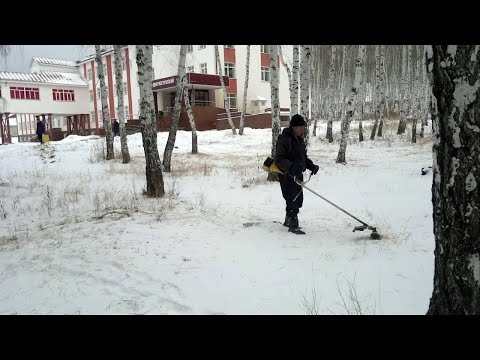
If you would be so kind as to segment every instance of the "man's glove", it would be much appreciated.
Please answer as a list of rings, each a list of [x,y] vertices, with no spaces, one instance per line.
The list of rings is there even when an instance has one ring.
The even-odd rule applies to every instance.
[[[319,166],[317,165],[315,165],[313,166],[312,175],[316,175],[319,170]]]
[[[289,171],[290,174],[295,177],[299,177],[303,172],[302,166],[301,165],[297,163],[293,163],[290,168]]]

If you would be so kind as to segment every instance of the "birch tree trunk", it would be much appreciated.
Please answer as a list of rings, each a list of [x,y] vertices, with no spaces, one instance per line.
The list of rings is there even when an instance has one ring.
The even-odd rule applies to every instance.
[[[422,83],[424,91],[424,98],[422,102],[423,104],[423,109],[421,112],[421,127],[420,138],[424,138],[424,133],[425,125],[429,124],[428,123],[427,121],[428,116],[430,100],[430,86],[427,80],[427,75],[425,70],[425,68],[423,72]],[[425,50],[427,45],[423,45],[423,50],[421,55],[424,60]]]
[[[438,114],[434,118],[433,133],[434,137],[433,154],[433,176],[432,195],[435,244],[435,263],[433,291],[427,314],[438,315],[480,315],[480,190],[478,184],[480,180],[480,167],[478,163],[480,152],[480,137],[478,133],[480,125],[480,82],[478,74],[480,73],[480,54],[478,45],[433,45],[433,63],[427,59],[428,70],[433,72],[433,92],[438,102]],[[427,57],[432,57],[431,51]]]
[[[407,57],[407,46],[403,44],[402,49],[402,74],[400,88],[400,95],[399,114],[400,118],[398,127],[397,134],[402,134],[405,132],[406,124],[406,116],[408,115],[405,110],[405,103],[406,87],[407,71],[406,67]]]
[[[291,118],[294,114],[292,112],[293,107],[295,106],[294,93],[293,86],[292,73],[289,66],[288,65],[285,61],[283,57],[282,49],[282,45],[277,45],[278,47],[278,51],[280,59],[282,64],[285,68],[287,72],[289,86],[290,102],[290,116]],[[247,51],[247,59],[249,55]]]
[[[416,133],[417,121],[420,116],[419,109],[419,85],[420,81],[419,79],[421,62],[420,47],[419,45],[416,45],[417,62],[416,65],[414,86],[413,84],[414,94],[413,107],[414,117],[412,127],[412,143],[416,143]]]
[[[105,75],[101,53],[100,45],[95,45],[96,57],[95,59],[97,64],[98,78],[100,83],[101,99],[102,111],[102,115],[106,138],[106,160],[114,159],[113,137],[110,120],[109,109],[107,97],[107,91],[105,81]],[[114,103],[109,105],[114,106]],[[98,114],[95,115],[98,116]]]
[[[163,162],[164,172],[171,172],[171,158],[174,147],[177,132],[181,109],[182,101],[183,90],[186,85],[186,75],[185,64],[187,48],[187,45],[180,45],[180,51],[178,67],[176,81],[177,79],[176,87],[175,100],[172,119],[169,131],[169,135],[167,141],[164,152]]]
[[[381,104],[382,104],[381,99],[381,94],[380,96],[381,91],[380,60],[380,46],[375,44],[375,62],[376,84],[376,89],[375,93],[376,103],[375,112],[374,110],[375,118],[374,125],[371,133],[370,140],[374,140],[376,133],[378,125],[379,117],[380,110],[382,109]]]
[[[388,106],[388,99],[386,96],[386,83],[385,60],[385,45],[380,45],[380,71],[381,93],[381,98],[384,105],[381,109],[382,112],[378,130],[377,136],[383,137],[383,129],[385,109],[387,112],[389,111]]]
[[[146,180],[147,184],[146,195],[150,197],[162,197],[165,193],[161,164],[159,156],[157,142],[156,119],[154,104],[152,85],[153,77],[152,58],[153,52],[152,45],[136,45],[136,57],[138,81],[140,93],[140,116],[142,137],[146,163]]]
[[[304,139],[306,148],[308,149],[310,128],[309,111],[309,103],[310,95],[309,97],[310,77],[310,60],[311,54],[309,45],[301,45],[301,68],[300,99],[300,114],[304,119],[306,123],[305,128],[305,139]]]
[[[244,125],[244,120],[246,111],[247,103],[247,96],[249,77],[250,55],[250,45],[247,45],[246,69],[245,82],[243,97],[243,109],[241,115],[239,127],[239,135],[243,135]],[[281,46],[278,47],[281,49]]]
[[[363,64],[365,56],[365,45],[359,45],[357,59],[356,58],[355,68],[354,83],[350,93],[349,99],[347,103],[346,110],[346,114],[342,122],[341,131],[341,141],[339,151],[337,156],[336,163],[346,164],[345,155],[347,146],[350,122],[353,115],[354,110],[356,106],[357,95],[362,86],[362,76]]]
[[[359,118],[359,142],[360,142],[364,141],[363,130],[364,107],[365,102],[366,104],[367,90],[367,80],[366,73],[367,67],[365,63],[366,63],[366,46],[365,48],[364,66],[363,69],[363,82],[364,84],[361,88],[361,94],[360,98],[362,102],[359,104],[358,100],[357,102],[357,106],[359,105],[360,110],[359,113],[360,113]]]
[[[124,97],[123,84],[123,62],[121,54],[122,45],[114,45],[114,62],[115,72],[116,92],[118,101],[117,110],[119,122],[120,134],[121,147],[122,159],[122,163],[126,164],[130,162],[130,158],[127,140],[125,125]]]
[[[188,91],[186,81],[186,76],[185,79],[183,83],[183,95],[185,104],[187,111],[188,116],[192,134],[192,154],[197,154],[198,152],[197,136],[196,127],[195,121],[192,109],[190,103],[188,95]]]
[[[277,140],[281,129],[280,125],[279,84],[279,80],[277,62],[277,46],[271,44],[270,49],[270,75],[271,73],[270,81],[271,93],[272,115],[272,145],[271,154],[273,158],[275,157],[276,147]],[[269,181],[278,181],[278,174],[273,172],[269,172],[267,179]]]
[[[231,117],[230,108],[228,102],[225,84],[224,85],[223,73],[220,59],[218,45],[215,45],[215,53],[218,71],[222,88],[224,102],[224,106],[226,110],[227,114],[227,117],[229,125],[231,126],[233,135],[237,135],[236,130]]]
[[[332,45],[331,58],[330,68],[329,75],[328,98],[329,102],[329,118],[327,123],[327,127],[326,138],[331,144],[333,141],[333,134],[332,127],[334,115],[334,110],[333,95],[334,87],[335,69],[336,49],[336,45]]]
[[[292,88],[291,92],[293,93],[293,101],[291,104],[290,118],[294,115],[299,113],[298,107],[299,95],[298,97],[299,68],[299,45],[293,45],[293,52],[292,79]]]

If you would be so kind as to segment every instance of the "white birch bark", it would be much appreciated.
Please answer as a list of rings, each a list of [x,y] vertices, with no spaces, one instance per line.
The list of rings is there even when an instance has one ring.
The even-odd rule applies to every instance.
[[[224,82],[223,76],[222,75],[223,73],[220,58],[218,45],[215,45],[215,54],[218,71],[222,88],[224,102],[224,106],[226,110],[227,114],[227,118],[228,122],[231,127],[233,135],[236,135],[236,129],[233,123],[227,97],[226,88]]]
[[[172,119],[169,131],[169,135],[167,141],[164,152],[163,163],[164,171],[171,172],[171,158],[175,143],[178,126],[181,110],[182,101],[183,89],[186,85],[186,73],[185,64],[187,48],[187,45],[180,45],[180,51],[178,67],[177,71],[175,100],[173,112]]]
[[[304,119],[306,123],[305,128],[305,139],[304,139],[306,148],[308,148],[309,140],[310,127],[309,112],[309,102],[310,96],[309,97],[310,78],[310,60],[311,54],[309,45],[301,45],[301,68],[300,97],[300,114]]]
[[[277,46],[271,44],[270,49],[270,78],[272,113],[272,141],[271,156],[275,158],[276,145],[281,128],[280,125],[280,115],[279,92],[279,81],[277,61]],[[276,181],[278,178],[278,174],[273,172],[269,172],[267,179],[270,181]]]
[[[101,53],[100,45],[95,45],[96,56],[95,58],[97,65],[98,78],[100,83],[102,114],[106,138],[106,160],[114,159],[113,137],[110,119],[108,101],[106,85],[105,80],[105,73]],[[114,104],[110,104],[110,106],[114,106]]]
[[[407,65],[407,45],[402,45],[402,71],[400,89],[400,95],[399,114],[400,118],[398,127],[397,134],[402,134],[405,132],[406,124],[406,117],[408,114],[406,110],[406,101],[405,97],[406,95]]]
[[[357,58],[355,64],[355,68],[354,83],[352,88],[350,92],[349,98],[346,107],[346,114],[342,122],[341,131],[342,136],[339,151],[337,156],[336,163],[340,163],[345,164],[346,162],[345,157],[348,140],[349,128],[351,120],[353,116],[354,110],[356,106],[357,96],[359,91],[362,87],[362,80],[363,82],[362,74],[363,66],[365,55],[365,45],[359,45]]]
[[[333,99],[335,72],[336,49],[336,45],[332,45],[331,56],[330,68],[329,73],[329,82],[327,94],[328,99],[329,103],[329,115],[327,125],[326,139],[328,139],[329,143],[333,143],[333,133],[332,129],[334,114],[334,104]]]
[[[185,80],[183,83],[183,95],[185,104],[187,111],[188,116],[192,134],[192,154],[196,154],[198,153],[198,149],[197,136],[195,120],[189,99],[187,85],[186,78],[185,76]]]
[[[122,49],[123,45],[114,45],[114,62],[115,72],[116,92],[118,101],[117,110],[119,123],[120,133],[121,148],[122,158],[122,163],[126,164],[130,162],[130,158],[127,140],[125,125],[124,101],[123,80],[123,62],[121,54]]]
[[[298,87],[299,79],[299,45],[293,45],[293,51],[292,80],[292,84],[293,102],[291,105],[290,118],[294,115],[299,113],[298,104],[299,98],[298,94],[299,86]]]
[[[385,45],[380,45],[380,70],[381,92],[381,98],[383,102],[383,106],[381,109],[381,116],[378,128],[377,136],[383,136],[383,127],[385,115],[385,109],[388,115],[389,108],[388,110],[388,98],[386,95],[386,85],[387,81],[386,81],[385,58]]]
[[[146,195],[150,197],[162,197],[165,193],[161,164],[159,156],[157,142],[156,119],[152,86],[153,76],[152,58],[153,52],[152,45],[136,45],[136,57],[138,81],[140,93],[140,114],[142,137],[146,163],[146,180],[147,184]]]
[[[433,45],[431,50],[427,48],[427,67],[433,80],[433,92],[438,100],[438,114],[433,115],[433,180],[432,184],[433,230],[435,238],[433,291],[427,315],[480,315],[480,191],[479,187],[480,171],[478,158],[480,153],[480,138],[479,134],[480,114],[480,82],[478,78],[480,67],[479,45]]]
[[[375,119],[374,124],[370,138],[370,140],[374,140],[378,126],[379,116],[380,112],[382,108],[381,95],[381,89],[382,83],[381,85],[380,66],[380,46],[375,44],[375,72],[376,76],[375,99],[376,106],[375,107]]]
[[[417,121],[420,116],[419,107],[419,86],[420,80],[419,80],[421,61],[420,46],[416,44],[416,49],[417,61],[415,71],[415,78],[413,88],[413,113],[414,117],[412,127],[412,137],[411,142],[416,144],[416,133]]]
[[[290,117],[291,117],[295,114],[291,113],[294,106],[294,101],[295,103],[294,96],[292,73],[287,63],[285,62],[282,51],[282,45],[278,45],[278,51],[280,59],[282,64],[285,68],[287,72],[289,86],[290,102]]]
[[[241,115],[239,130],[239,135],[243,135],[244,127],[244,120],[247,107],[247,97],[249,78],[250,56],[250,46],[252,45],[247,45],[246,69],[245,79],[245,83],[243,97],[243,107]],[[280,45],[279,48],[281,49]]]

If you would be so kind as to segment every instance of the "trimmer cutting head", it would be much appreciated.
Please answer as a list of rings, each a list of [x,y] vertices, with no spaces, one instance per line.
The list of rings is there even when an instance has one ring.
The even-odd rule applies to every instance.
[[[377,232],[376,228],[365,225],[362,225],[354,227],[353,232],[358,231],[362,231],[368,228],[368,229],[372,230],[372,232],[370,236],[373,239],[377,240],[381,239],[381,237],[379,233]]]

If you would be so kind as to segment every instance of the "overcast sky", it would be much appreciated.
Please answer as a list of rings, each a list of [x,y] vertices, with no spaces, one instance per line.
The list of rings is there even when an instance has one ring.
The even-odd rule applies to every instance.
[[[78,60],[88,55],[93,54],[94,50],[94,45],[12,45],[13,48],[6,60],[0,59],[0,71],[21,72],[29,72],[31,60],[33,56],[54,58],[68,60]]]

